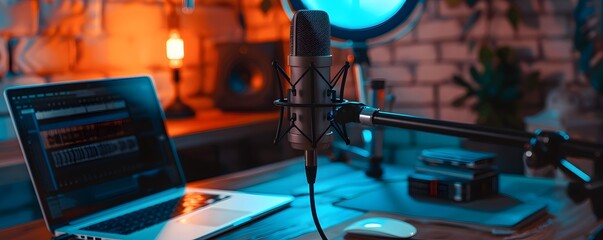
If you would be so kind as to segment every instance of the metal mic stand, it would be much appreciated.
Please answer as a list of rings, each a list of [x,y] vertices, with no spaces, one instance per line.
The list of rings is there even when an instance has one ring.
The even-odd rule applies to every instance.
[[[341,106],[336,109],[333,120],[338,123],[345,124],[353,122],[371,126],[376,125],[409,129],[467,138],[483,142],[525,148],[524,159],[529,167],[539,167],[550,165],[557,167],[579,181],[571,183],[568,188],[568,195],[576,202],[590,199],[593,212],[599,219],[603,218],[603,145],[575,140],[570,140],[568,135],[562,132],[537,131],[536,133],[496,128],[431,119],[402,114],[387,112],[382,112],[378,109],[367,106],[361,103],[354,103],[350,102]],[[587,158],[594,160],[595,171],[592,177],[588,175],[566,159],[567,156]]]

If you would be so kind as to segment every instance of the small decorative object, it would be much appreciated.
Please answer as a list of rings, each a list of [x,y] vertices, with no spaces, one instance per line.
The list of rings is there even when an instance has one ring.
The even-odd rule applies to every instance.
[[[173,102],[165,109],[165,113],[167,118],[180,118],[191,117],[195,115],[195,111],[181,101],[179,91],[180,73],[180,69],[182,66],[182,60],[184,57],[184,43],[180,36],[178,32],[174,30],[170,34],[169,38],[166,42],[166,53],[169,60],[169,65],[172,70],[173,78],[175,85],[175,98]]]
[[[533,72],[527,75],[523,74],[518,60],[514,50],[508,47],[501,47],[493,49],[486,46],[482,46],[479,51],[479,61],[483,70],[478,70],[474,65],[470,69],[470,74],[475,84],[470,84],[462,77],[457,75],[453,77],[453,82],[467,90],[467,92],[453,101],[453,105],[458,107],[464,105],[465,101],[472,97],[477,97],[478,101],[471,108],[478,113],[477,124],[499,127],[517,129],[523,129],[524,125],[520,112],[520,101],[523,94],[535,89],[538,83],[539,76],[539,72]]]

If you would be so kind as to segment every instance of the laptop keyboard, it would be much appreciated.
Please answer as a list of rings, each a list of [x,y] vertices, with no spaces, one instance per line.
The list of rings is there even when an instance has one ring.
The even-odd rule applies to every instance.
[[[110,219],[81,229],[83,230],[94,231],[126,235],[152,226],[178,216],[191,212],[200,208],[228,198],[229,196],[198,193],[186,193],[184,196],[172,199],[134,212],[116,218]]]

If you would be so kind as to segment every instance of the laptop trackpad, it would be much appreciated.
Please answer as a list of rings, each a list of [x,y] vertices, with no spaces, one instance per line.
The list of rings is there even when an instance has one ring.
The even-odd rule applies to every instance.
[[[226,223],[241,217],[250,213],[250,212],[239,211],[222,209],[207,209],[197,214],[190,216],[178,221],[179,223],[193,224],[205,226],[220,226]]]

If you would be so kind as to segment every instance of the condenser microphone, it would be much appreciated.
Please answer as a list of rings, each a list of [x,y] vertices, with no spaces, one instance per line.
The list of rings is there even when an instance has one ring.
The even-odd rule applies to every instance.
[[[292,105],[301,106],[290,108],[290,117],[295,120],[296,128],[292,128],[288,134],[288,139],[293,149],[304,150],[306,157],[306,166],[316,166],[316,150],[328,148],[333,140],[333,133],[330,129],[329,115],[332,109],[324,106],[332,103],[329,94],[331,87],[329,83],[332,60],[330,49],[330,24],[328,15],[325,11],[303,10],[295,13],[291,22],[289,63],[291,72],[291,78],[295,83],[295,88],[290,90],[288,98]]]
[[[309,188],[310,205],[314,222],[320,235],[323,240],[327,239],[318,219],[314,197],[314,185],[317,173],[317,150],[328,148],[333,141],[333,129],[348,143],[347,132],[343,126],[334,121],[334,110],[348,102],[343,97],[347,73],[350,65],[347,61],[332,80],[330,77],[330,68],[332,64],[332,58],[330,50],[330,22],[326,12],[313,10],[302,10],[295,13],[291,22],[289,63],[290,67],[291,77],[287,76],[284,70],[274,61],[273,65],[280,91],[280,97],[273,102],[280,107],[280,118],[274,143],[278,142],[286,135],[293,149],[305,150],[305,164],[306,176]],[[283,89],[280,76],[285,78],[290,87],[286,98]],[[289,122],[289,127],[282,132],[283,123],[286,118]],[[341,79],[339,96],[334,88],[338,83]],[[288,112],[288,118],[283,117],[285,108]]]

